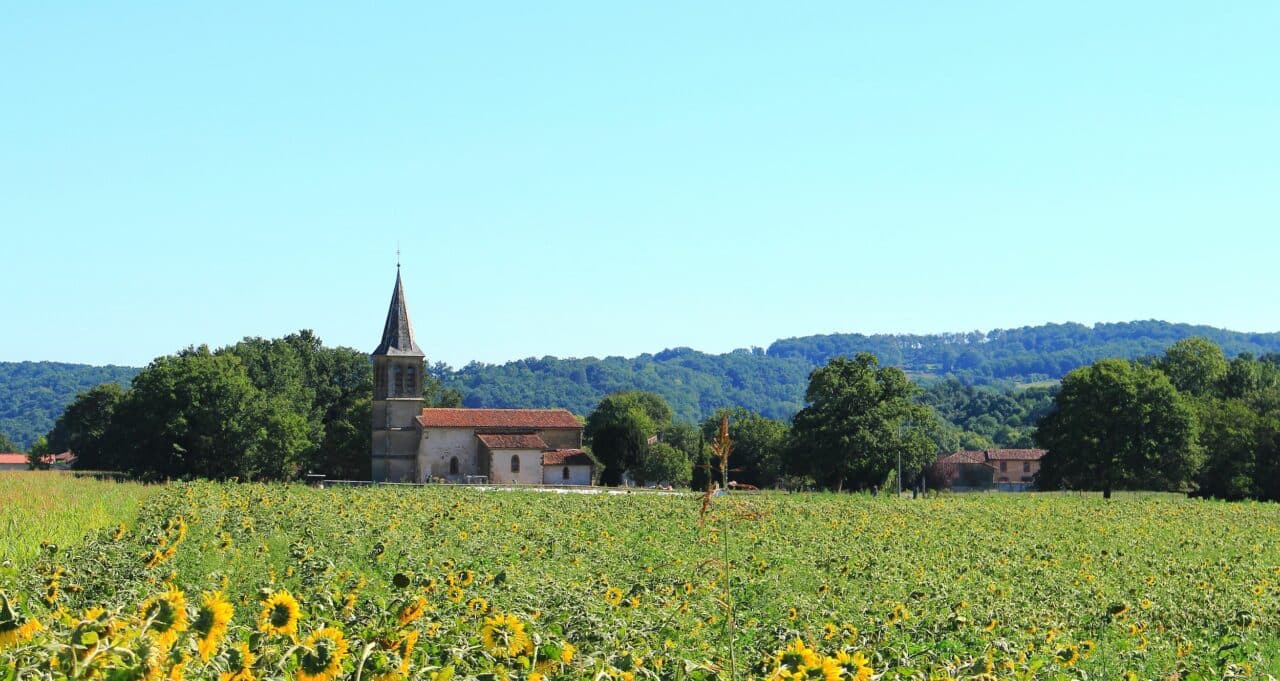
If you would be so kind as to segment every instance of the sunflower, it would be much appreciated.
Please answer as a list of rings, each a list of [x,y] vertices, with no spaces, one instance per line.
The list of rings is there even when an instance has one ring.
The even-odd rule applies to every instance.
[[[577,648],[568,642],[564,642],[560,648],[559,661],[565,664],[569,664],[572,660]]]
[[[348,645],[341,631],[332,627],[325,627],[309,635],[302,647],[296,681],[331,681],[339,676],[342,663],[347,655]]]
[[[233,606],[222,596],[221,592],[204,592],[201,598],[201,604],[197,610],[196,618],[192,625],[192,630],[198,637],[197,645],[202,661],[207,662],[216,650],[219,644],[226,633],[227,626],[232,618],[234,611]]]
[[[252,673],[252,668],[256,661],[256,657],[251,651],[246,643],[239,642],[232,645],[228,651],[227,655],[229,671],[221,673],[218,681],[256,681]]]
[[[188,625],[185,596],[181,591],[174,589],[170,590],[149,598],[142,604],[141,611],[142,618],[148,621],[147,630],[155,632],[157,643],[165,649],[172,645],[180,633],[187,630]]]
[[[29,618],[22,618],[4,593],[0,591],[0,649],[21,641],[29,640],[34,634],[42,628],[37,620]]]
[[[464,587],[470,586],[474,582],[476,575],[472,570],[466,569],[459,572],[456,579],[457,584]]]
[[[774,671],[771,675],[772,678],[786,678],[798,674],[803,675],[808,669],[817,669],[821,667],[821,662],[819,656],[801,640],[797,638],[785,648],[774,654],[769,662]]]
[[[489,608],[487,601],[484,598],[476,597],[469,600],[467,604],[467,608],[470,613],[477,616],[485,614]]]
[[[457,603],[461,602],[465,595],[463,590],[457,586],[451,586],[448,590],[446,596],[451,602]]]
[[[617,606],[621,603],[623,595],[622,591],[619,588],[610,586],[606,589],[604,595],[604,600],[609,604],[613,606]]]
[[[260,616],[259,630],[269,634],[296,635],[299,618],[299,606],[297,600],[287,591],[282,590],[271,594],[264,602],[264,608]]]
[[[833,659],[848,677],[857,681],[869,681],[874,672],[867,657],[861,652],[854,652],[840,651]]]
[[[421,618],[426,609],[428,602],[425,598],[420,597],[401,608],[398,617],[398,625],[402,627],[406,626]]]
[[[481,632],[481,640],[487,650],[499,657],[514,657],[526,649],[531,643],[526,633],[524,624],[513,614],[498,614],[485,620]]]

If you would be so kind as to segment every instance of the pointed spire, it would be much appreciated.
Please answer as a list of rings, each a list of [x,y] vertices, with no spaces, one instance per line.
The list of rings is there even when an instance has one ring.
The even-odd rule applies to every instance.
[[[397,273],[395,286],[388,311],[380,344],[372,354],[376,356],[413,356],[422,357],[424,354],[414,340],[412,328],[407,309],[400,273],[399,262],[397,262]]]

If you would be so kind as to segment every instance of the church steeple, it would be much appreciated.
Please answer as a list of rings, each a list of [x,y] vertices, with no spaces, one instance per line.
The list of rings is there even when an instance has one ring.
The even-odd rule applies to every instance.
[[[397,275],[380,343],[372,355],[374,386],[372,409],[372,476],[376,481],[422,481],[418,474],[417,455],[419,439],[416,419],[424,406],[422,385],[426,378],[424,353],[415,342],[407,308],[398,262]]]
[[[380,344],[372,354],[376,356],[412,356],[421,357],[425,355],[414,340],[412,328],[407,309],[400,272],[399,264],[397,262],[397,276],[386,319]]]

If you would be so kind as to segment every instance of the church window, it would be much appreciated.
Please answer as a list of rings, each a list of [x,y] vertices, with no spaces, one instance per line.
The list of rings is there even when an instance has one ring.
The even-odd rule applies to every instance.
[[[449,466],[449,471],[450,475],[459,475],[459,460],[456,456],[451,458]]]
[[[570,471],[569,467],[565,466],[562,470],[562,480],[570,480]]]
[[[394,369],[394,387],[396,396],[402,396],[404,393],[404,376],[402,367],[396,366]]]
[[[519,472],[520,468],[520,461],[518,455],[513,455],[511,458],[511,472],[515,473]]]
[[[413,396],[416,388],[416,368],[411,366],[407,368],[407,381],[406,379],[407,393],[409,396]]]

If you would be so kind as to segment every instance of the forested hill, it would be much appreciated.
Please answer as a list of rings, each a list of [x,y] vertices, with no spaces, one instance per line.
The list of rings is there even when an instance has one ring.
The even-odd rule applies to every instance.
[[[126,387],[140,369],[120,366],[98,366],[52,362],[0,362],[0,432],[20,447],[27,448],[40,436],[47,434],[57,418],[77,394],[102,383],[115,382]]]
[[[900,366],[921,383],[951,375],[964,383],[1009,385],[1059,379],[1072,369],[1108,357],[1135,358],[1158,354],[1177,340],[1192,336],[1204,336],[1222,347],[1229,357],[1246,352],[1258,355],[1280,351],[1280,333],[1255,334],[1157,321],[1087,325],[1070,323],[971,333],[922,335],[887,335],[835,334],[778,340],[767,349],[757,348],[713,355],[681,347],[631,358],[530,359],[492,365],[474,363],[456,371],[436,371],[446,385],[462,391],[467,407],[562,406],[582,415],[590,411],[602,395],[621,389],[651,390],[666,397],[679,419],[698,419],[723,406],[740,406],[773,418],[788,418],[801,408],[809,371],[835,357],[869,350],[885,363]]]
[[[835,334],[778,340],[768,347],[712,355],[681,347],[631,358],[527,359],[496,365],[473,363],[457,370],[438,364],[431,371],[446,387],[461,390],[466,407],[565,407],[578,414],[588,414],[604,394],[620,390],[637,389],[659,393],[667,399],[679,419],[699,420],[721,406],[740,406],[773,418],[788,418],[801,408],[809,371],[835,356],[872,351],[886,364],[900,366],[922,383],[948,375],[970,384],[1014,385],[1061,378],[1069,370],[1105,357],[1135,358],[1158,354],[1177,339],[1201,335],[1220,345],[1229,357],[1245,352],[1257,355],[1280,352],[1280,333],[1241,333],[1204,326],[1145,321],[1094,325],[1054,324],[988,332],[923,335],[883,335]],[[0,431],[24,448],[51,428],[56,418],[77,393],[104,381],[127,383],[138,370],[132,368],[25,362],[0,364]]]

